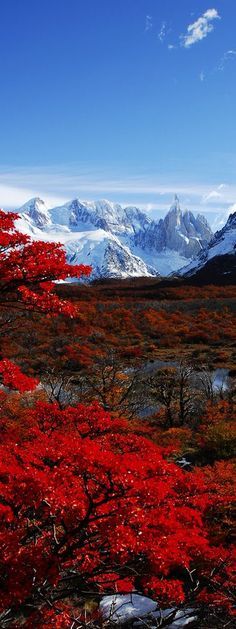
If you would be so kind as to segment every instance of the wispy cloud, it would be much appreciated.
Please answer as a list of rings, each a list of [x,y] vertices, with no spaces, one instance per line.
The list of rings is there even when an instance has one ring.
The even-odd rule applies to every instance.
[[[202,71],[201,70],[199,77],[201,82],[204,82],[205,78],[205,73]]]
[[[216,69],[219,71],[223,71],[224,70],[227,63],[231,60],[232,60],[236,59],[236,50],[232,49],[227,51],[226,51],[222,57],[219,64]]]
[[[71,164],[70,167],[66,166],[43,168],[1,168],[0,181],[0,207],[7,209],[17,209],[32,197],[39,196],[44,199],[49,207],[60,205],[73,198],[77,197],[81,199],[92,200],[106,198],[124,205],[135,205],[148,211],[159,210],[163,216],[170,206],[175,192],[180,196],[182,207],[205,213],[210,216],[219,211],[224,211],[235,203],[236,197],[236,185],[226,185],[222,183],[214,187],[205,183],[183,181],[181,177],[172,176],[164,177],[155,173],[151,174],[125,174],[120,172],[115,175],[108,167],[92,170],[82,165]]]
[[[181,36],[181,44],[186,48],[188,48],[205,38],[210,33],[214,30],[213,21],[220,18],[220,16],[215,8],[211,8],[213,9],[209,9],[203,14],[194,22],[188,25],[187,30],[187,34]]]
[[[236,185],[222,183],[213,187],[208,186],[208,189],[199,197],[198,204],[198,208],[207,215],[212,213],[227,212],[228,208],[232,206],[235,202],[236,194]],[[196,195],[200,193],[200,187],[196,189]]]
[[[165,39],[167,34],[166,29],[166,23],[167,22],[163,21],[159,32],[158,34],[158,38],[161,43],[163,43]]]
[[[200,195],[207,194],[209,187],[205,186],[200,186],[178,182],[164,182],[161,177],[149,175],[129,175],[123,176],[123,174],[115,176],[107,170],[82,171],[80,167],[76,168],[65,166],[65,168],[49,168],[51,169],[30,168],[8,169],[0,174],[0,205],[8,201],[7,205],[13,205],[21,203],[23,199],[33,196],[47,196],[47,198],[67,200],[76,196],[86,196],[94,198],[98,195],[148,195],[171,195],[175,193],[191,195],[197,191]]]
[[[152,16],[148,15],[146,15],[145,24],[145,32],[149,32],[148,31],[152,30],[153,26],[153,21]]]
[[[203,202],[207,203],[211,203],[224,198],[227,191],[228,186],[227,185],[222,183],[214,189],[209,192],[205,195],[203,197]]]
[[[26,188],[15,183],[6,185],[0,182],[0,207],[8,209],[16,209],[18,208],[30,199],[43,194],[45,201],[49,207],[57,206],[61,204],[67,200],[66,196],[62,196],[55,194],[51,194],[46,190],[42,190],[36,185],[31,188]]]

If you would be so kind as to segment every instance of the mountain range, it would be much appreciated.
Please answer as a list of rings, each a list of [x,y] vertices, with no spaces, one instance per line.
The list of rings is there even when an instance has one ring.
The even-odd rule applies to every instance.
[[[206,260],[206,254],[215,238],[206,218],[200,214],[196,216],[188,210],[182,211],[178,197],[175,196],[173,204],[164,219],[153,220],[144,212],[135,206],[122,207],[121,205],[104,200],[93,202],[75,199],[61,206],[50,209],[41,198],[33,198],[16,211],[19,216],[18,227],[22,232],[30,235],[33,239],[60,242],[65,246],[68,261],[73,264],[85,263],[92,266],[92,278],[120,278],[146,276],[166,276],[187,266],[186,272],[190,274],[196,261]]]

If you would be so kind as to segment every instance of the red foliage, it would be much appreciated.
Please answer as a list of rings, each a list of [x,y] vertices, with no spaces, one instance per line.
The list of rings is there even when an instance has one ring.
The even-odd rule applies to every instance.
[[[13,363],[7,359],[3,359],[5,360],[0,361],[0,373],[2,380],[3,385],[11,389],[16,389],[21,392],[34,390],[38,383],[38,379],[29,377],[22,373],[18,366]]]
[[[15,308],[34,309],[52,314],[57,314],[61,313],[70,316],[76,315],[77,310],[71,303],[61,299],[54,293],[54,281],[78,276],[90,274],[90,267],[79,265],[73,267],[66,262],[65,253],[60,244],[39,242],[32,242],[29,237],[22,234],[15,229],[15,220],[19,217],[13,213],[5,213],[0,209],[0,308]],[[28,377],[21,373],[20,369],[8,360],[2,360],[0,364],[0,372],[3,384],[10,388],[15,388],[22,392],[26,390],[32,390],[39,383],[36,379]]]
[[[1,461],[0,475],[1,561],[1,611],[9,607],[18,609],[29,600],[36,606],[40,592],[40,604],[51,596],[68,597],[68,591],[92,590],[97,591],[124,591],[135,589],[156,596],[160,601],[178,604],[194,591],[197,582],[210,585],[205,589],[211,593],[211,573],[218,570],[219,561],[225,562],[222,579],[217,573],[218,583],[222,584],[226,569],[230,579],[230,552],[223,546],[211,546],[207,526],[207,514],[218,501],[217,493],[209,493],[209,481],[202,472],[187,474],[176,466],[163,460],[160,448],[148,440],[131,432],[125,421],[116,421],[96,405],[86,408],[81,405],[61,411],[54,405],[38,403],[33,411],[28,409],[28,432],[15,434],[14,442],[6,424],[0,449]],[[193,582],[190,577],[192,569],[194,576]]]
[[[0,211],[0,285],[1,293],[0,304],[9,308],[13,304],[22,304],[29,309],[38,309],[44,312],[57,313],[62,313],[73,316],[75,309],[72,304],[60,299],[57,295],[53,293],[55,281],[89,274],[91,269],[87,266],[81,265],[72,266],[67,263],[62,245],[54,243],[34,242],[27,236],[21,234],[15,227],[14,222],[17,218],[16,214]]]

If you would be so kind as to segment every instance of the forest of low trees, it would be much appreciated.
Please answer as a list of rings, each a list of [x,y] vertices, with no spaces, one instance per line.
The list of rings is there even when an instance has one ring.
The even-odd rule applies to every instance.
[[[97,285],[93,286],[57,284],[58,280],[87,276],[89,267],[68,265],[62,247],[51,243],[32,242],[14,228],[15,215],[0,212],[0,325],[1,345],[0,368],[0,451],[0,627],[83,629],[112,625],[112,620],[103,620],[98,605],[104,595],[134,593],[150,597],[159,603],[161,609],[194,610],[198,616],[191,626],[232,629],[235,621],[235,578],[234,507],[235,485],[236,328],[234,287],[181,287],[162,289],[155,286]],[[162,616],[155,627],[172,626]],[[150,627],[150,618],[143,625]]]

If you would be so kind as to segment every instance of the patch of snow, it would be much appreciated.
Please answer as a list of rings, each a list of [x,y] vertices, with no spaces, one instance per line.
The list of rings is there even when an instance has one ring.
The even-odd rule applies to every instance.
[[[134,594],[120,595],[116,595],[104,596],[100,603],[100,610],[104,619],[110,619],[114,622],[124,623],[131,619],[143,617],[158,610],[158,604],[150,598]]]
[[[190,625],[197,620],[195,609],[185,609],[177,610],[172,608],[161,610],[157,602],[147,597],[132,593],[125,595],[114,595],[104,596],[100,603],[100,611],[104,619],[120,625],[133,621],[133,627],[139,627],[144,626],[147,621],[150,628],[157,628],[157,622],[158,620],[161,628],[161,620],[165,620],[165,628],[172,629],[182,628]],[[166,624],[169,617],[170,623]]]

